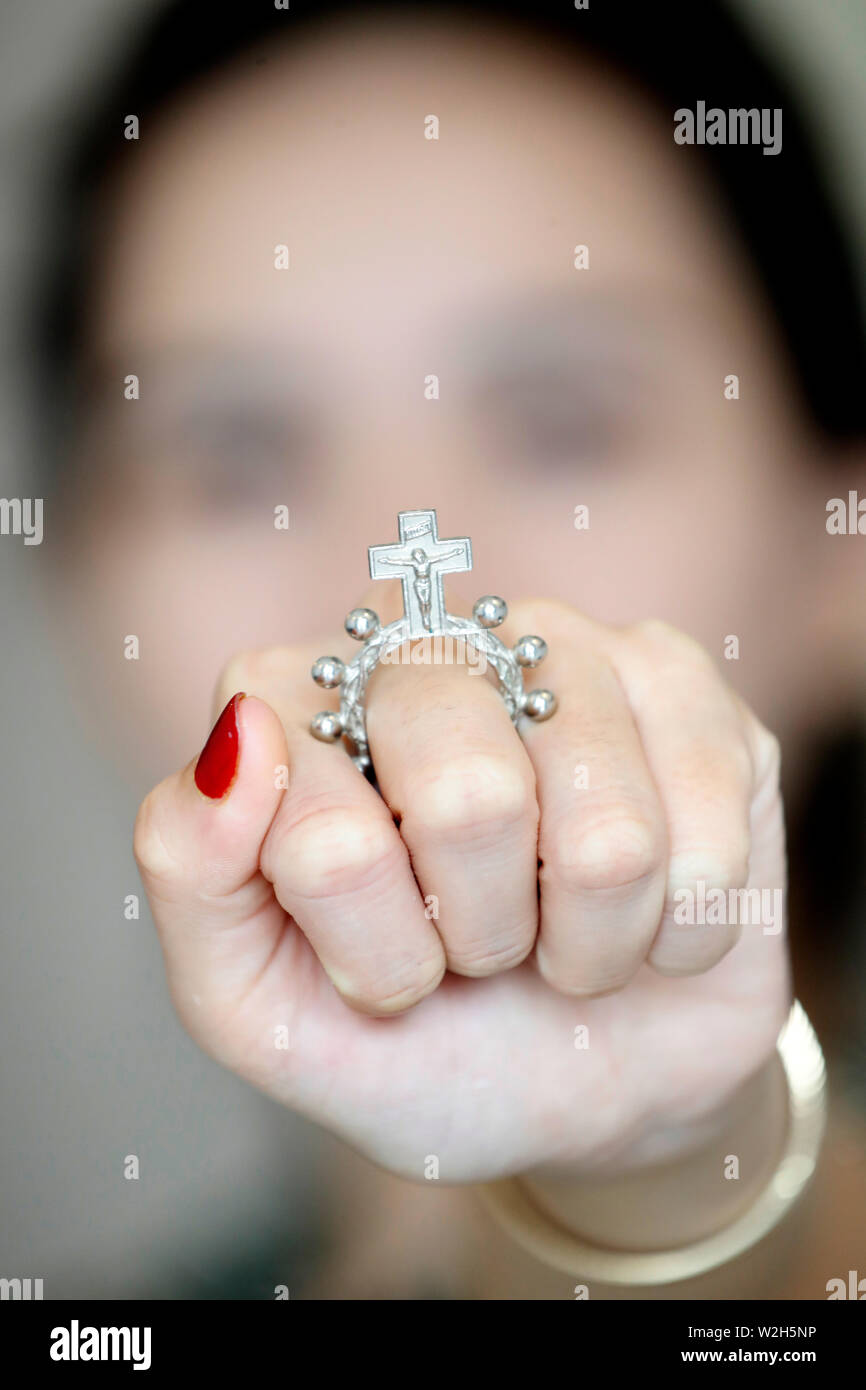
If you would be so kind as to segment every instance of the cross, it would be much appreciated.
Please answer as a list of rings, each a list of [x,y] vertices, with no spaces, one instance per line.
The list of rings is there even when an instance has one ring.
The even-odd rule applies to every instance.
[[[446,541],[438,540],[436,510],[420,510],[398,513],[399,541],[395,544],[371,546],[368,550],[371,579],[400,578],[402,583],[404,612],[409,624],[409,637],[419,637],[445,628],[446,612],[443,588],[443,576],[447,573],[469,571],[472,567],[471,542],[469,537]]]

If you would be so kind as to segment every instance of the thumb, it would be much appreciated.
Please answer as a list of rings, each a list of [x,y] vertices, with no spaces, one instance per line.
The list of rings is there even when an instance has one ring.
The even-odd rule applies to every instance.
[[[211,1004],[222,1006],[238,999],[263,970],[285,926],[286,916],[259,870],[259,851],[283,796],[278,770],[287,762],[286,738],[279,718],[265,701],[240,694],[233,696],[218,719],[199,758],[157,786],[142,803],[135,825],[134,852],[162,944],[171,992],[182,1019],[192,1032]]]

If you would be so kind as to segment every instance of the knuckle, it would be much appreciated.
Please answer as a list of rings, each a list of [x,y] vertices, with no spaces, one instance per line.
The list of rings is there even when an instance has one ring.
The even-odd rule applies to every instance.
[[[756,736],[756,782],[760,785],[769,784],[778,788],[781,778],[781,764],[782,760],[781,743],[777,736],[759,724]]]
[[[260,649],[246,649],[233,655],[222,669],[217,684],[217,703],[223,703],[240,689],[254,694],[257,689],[266,688],[276,675],[285,674],[290,654],[287,648],[274,646]]]
[[[133,834],[133,853],[140,871],[145,878],[165,884],[177,883],[184,877],[185,871],[184,865],[169,847],[164,831],[164,818],[162,806],[161,787],[157,787],[146,796],[137,813]]]
[[[576,966],[573,962],[565,963],[539,949],[536,958],[538,972],[547,985],[556,992],[573,998],[592,998],[616,993],[625,988],[633,977],[638,962],[628,969],[615,969],[612,964],[586,963]]]
[[[560,827],[542,847],[543,874],[574,893],[599,892],[629,888],[649,879],[661,871],[664,861],[665,845],[661,827],[650,818],[629,809],[612,813],[603,820],[581,826]]]
[[[630,626],[627,630],[637,636],[649,639],[663,640],[673,635],[677,634],[678,630],[665,620],[658,618],[652,617],[641,619]]]
[[[677,892],[688,891],[694,892],[699,885],[707,892],[714,889],[727,893],[731,890],[740,890],[747,886],[749,874],[749,836],[745,833],[723,845],[679,851],[670,858],[668,886],[668,898],[672,899]]]
[[[532,952],[534,944],[534,932],[529,931],[520,934],[518,939],[511,938],[500,943],[483,942],[467,945],[458,950],[448,949],[448,967],[453,972],[470,978],[481,978],[509,970],[523,963]]]
[[[334,897],[364,889],[383,879],[397,866],[400,853],[399,842],[390,823],[355,809],[321,808],[304,813],[267,841],[262,852],[262,867],[266,877],[273,882],[279,877],[293,896],[312,899]]]
[[[648,963],[658,975],[673,978],[683,978],[699,976],[714,968],[735,946],[740,936],[739,925],[726,923],[710,928],[699,928],[682,939],[672,939],[664,929],[659,939],[653,946],[647,959]]]
[[[652,618],[640,620],[626,631],[643,645],[650,646],[655,649],[664,648],[672,658],[677,658],[703,667],[715,669],[715,664],[709,652],[696,639],[662,619]]]
[[[413,830],[424,835],[446,839],[490,837],[519,825],[537,826],[538,813],[533,776],[514,760],[487,754],[480,754],[440,764],[426,775],[417,774],[406,800],[407,807],[402,826],[411,834]]]
[[[445,961],[439,959],[416,964],[412,969],[396,975],[383,975],[367,980],[350,982],[328,971],[342,999],[352,1007],[360,1011],[382,1016],[401,1013],[414,1006],[438,987],[445,973]]]
[[[257,652],[249,650],[234,654],[223,666],[217,681],[217,696],[218,702],[229,691],[233,692],[240,689],[244,689],[246,685],[251,684],[250,675],[254,671]]]
[[[755,770],[752,757],[747,741],[743,736],[734,741],[729,751],[732,769],[736,782],[740,787],[747,789],[751,788],[753,782]]]
[[[510,605],[509,615],[512,626],[518,627],[522,630],[537,630],[549,633],[553,633],[565,627],[572,626],[581,616],[578,610],[563,600],[545,597],[523,599],[518,604]]]

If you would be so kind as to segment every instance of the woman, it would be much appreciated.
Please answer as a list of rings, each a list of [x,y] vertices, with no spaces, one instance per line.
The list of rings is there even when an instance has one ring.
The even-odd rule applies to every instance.
[[[99,118],[75,186],[86,191],[68,245],[87,256],[60,276],[72,301],[52,300],[49,341],[76,364],[79,410],[74,482],[85,494],[63,574],[94,616],[84,653],[95,666],[134,612],[151,657],[127,696],[141,751],[182,763],[216,673],[215,726],[204,751],[144,799],[135,848],[181,1020],[203,1047],[238,1074],[431,1194],[370,1177],[390,1221],[402,1203],[417,1220],[466,1219],[471,1198],[435,1188],[518,1176],[545,1225],[621,1252],[688,1247],[752,1210],[784,1152],[787,1101],[774,1049],[792,997],[781,921],[684,923],[675,913],[689,893],[785,888],[778,748],[803,749],[816,726],[838,727],[856,703],[864,615],[861,550],[827,533],[827,500],[854,488],[862,343],[842,247],[791,107],[723,13],[704,5],[696,48],[689,9],[538,7],[531,26],[507,7],[255,6],[199,24],[196,7],[180,2],[156,22]],[[456,667],[383,667],[369,687],[368,728],[380,795],[342,753],[310,739],[308,721],[323,702],[308,673],[322,651],[351,656],[341,616],[361,602],[396,617],[392,585],[361,593],[365,546],[389,539],[395,512],[435,504],[445,536],[471,534],[478,563],[471,584],[449,581],[449,607],[507,589],[507,641],[538,631],[550,646],[543,677],[560,701],[550,721],[515,732],[494,686]],[[554,1275],[478,1216],[477,1240],[445,1237],[448,1290],[468,1296],[573,1295],[567,1260]],[[782,150],[678,145],[674,113],[695,103],[784,111]],[[820,1261],[801,1285],[774,1263],[791,1225],[719,1271],[698,1267],[701,1292],[825,1296]],[[820,283],[804,283],[789,241],[792,211],[804,242],[822,247]],[[358,1267],[356,1293],[406,1290]],[[329,1296],[353,1282],[324,1274],[310,1288]],[[793,758],[789,791],[797,798],[809,763]]]

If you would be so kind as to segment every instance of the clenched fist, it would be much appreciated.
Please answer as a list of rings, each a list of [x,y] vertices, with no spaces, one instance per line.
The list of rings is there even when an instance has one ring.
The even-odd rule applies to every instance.
[[[367,723],[378,793],[341,749],[312,739],[308,723],[323,701],[308,672],[322,649],[346,655],[333,641],[246,654],[231,661],[217,689],[217,708],[229,702],[201,759],[162,783],[143,801],[134,846],[163,947],[172,997],[186,1028],[209,1053],[272,1096],[323,1124],[386,1167],[419,1180],[432,1153],[443,1181],[483,1180],[546,1166],[587,1173],[602,1163],[634,1164],[679,1150],[769,1057],[790,1003],[783,924],[719,909],[706,923],[682,924],[678,903],[748,901],[729,889],[764,888],[764,901],[780,899],[786,873],[777,743],[722,680],[709,656],[691,640],[657,621],[608,629],[561,603],[515,604],[502,637],[542,631],[550,645],[543,678],[558,694],[559,710],[548,722],[515,730],[493,681],[457,664],[379,666],[367,692]]]

